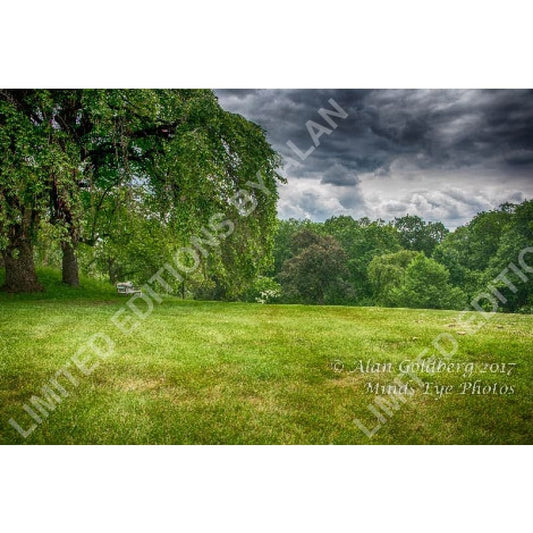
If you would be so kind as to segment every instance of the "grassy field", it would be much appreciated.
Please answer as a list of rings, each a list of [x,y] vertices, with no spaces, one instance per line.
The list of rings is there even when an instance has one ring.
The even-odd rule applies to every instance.
[[[109,320],[127,300],[114,294],[113,287],[84,279],[84,289],[62,288],[55,273],[44,272],[45,295],[0,295],[0,443],[5,444],[374,444],[476,444],[533,443],[531,391],[533,316],[496,314],[479,333],[471,335],[461,331],[457,312],[395,309],[274,305],[166,300],[129,336],[123,336]],[[357,361],[390,362],[395,370],[402,360],[414,360],[424,348],[431,348],[433,339],[441,333],[454,333],[458,343],[457,352],[450,361],[477,364],[472,374],[464,378],[462,372],[436,375],[420,374],[421,378],[441,386],[453,385],[453,392],[442,397],[417,391],[396,409],[381,410],[382,426],[370,440],[353,422],[358,417],[370,430],[378,421],[368,408],[380,396],[390,402],[390,396],[369,392],[367,383],[390,384],[398,372],[369,374],[360,372]],[[23,407],[62,368],[93,333],[106,333],[116,344],[113,356],[98,361],[100,365],[87,377],[71,365],[69,369],[79,382],[77,386],[61,381],[68,394],[25,440],[8,422],[12,418],[26,429],[33,421]],[[482,386],[496,384],[514,388],[514,394],[459,394],[463,383],[478,380]],[[503,364],[517,363],[510,375],[501,372]],[[491,373],[484,363],[494,363],[497,373]]]

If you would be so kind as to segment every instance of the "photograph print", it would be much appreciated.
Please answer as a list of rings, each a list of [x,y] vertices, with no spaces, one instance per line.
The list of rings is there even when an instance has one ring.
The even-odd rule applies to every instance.
[[[2,89],[0,93],[0,444],[264,445],[529,444],[533,442],[532,362],[533,314],[533,90],[518,89]]]

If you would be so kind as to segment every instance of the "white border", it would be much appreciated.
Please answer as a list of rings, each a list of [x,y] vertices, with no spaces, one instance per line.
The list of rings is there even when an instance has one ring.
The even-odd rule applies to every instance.
[[[527,447],[491,447],[369,446],[217,447],[117,447],[42,447],[13,447],[2,450],[2,480],[0,491],[3,512],[0,521],[3,530],[11,532],[50,531],[55,533],[177,531],[285,532],[364,531],[388,532],[467,531],[522,531],[530,519],[528,481],[532,473]]]
[[[375,1],[364,3],[273,0],[266,4],[241,1],[183,3],[154,0],[148,4],[135,0],[126,3],[98,0],[75,7],[71,1],[14,1],[2,7],[0,86],[9,87],[348,87],[484,88],[533,86],[530,64],[530,19],[526,1],[482,2]],[[183,529],[187,531],[344,531],[348,530],[395,531],[522,531],[529,521],[527,491],[522,482],[531,478],[531,463],[527,447],[117,447],[20,447],[0,447],[0,498],[3,510],[0,527],[9,532],[163,531]]]
[[[456,0],[432,3],[425,0],[375,0],[366,3],[340,0],[295,2],[275,0],[260,5],[245,0],[178,2],[167,0],[138,1],[97,0],[79,6],[64,0],[23,0],[3,5],[2,14],[0,86],[12,87],[160,87],[271,88],[275,87],[388,88],[467,88],[532,87],[533,76],[530,61],[530,14],[526,0],[471,2]]]

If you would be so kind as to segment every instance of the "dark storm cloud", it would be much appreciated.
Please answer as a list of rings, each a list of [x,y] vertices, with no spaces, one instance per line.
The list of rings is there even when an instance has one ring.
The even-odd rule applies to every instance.
[[[501,202],[533,196],[533,91],[527,90],[219,90],[218,94],[222,107],[241,114],[265,128],[272,144],[292,166],[287,171],[289,183],[281,193],[280,216],[307,216],[318,219],[342,213],[389,218],[411,212],[432,219],[441,219],[452,227],[464,222],[478,211],[495,207]],[[309,120],[328,127],[332,131],[319,137],[319,145],[303,162],[287,144],[289,140],[302,154],[314,146],[306,124]],[[334,118],[338,128],[331,129],[319,114],[319,108],[333,109],[327,101],[332,98],[349,114],[346,119]]]
[[[322,176],[321,183],[327,184],[331,184],[337,186],[349,186],[358,184],[360,181],[354,172],[340,164],[336,163],[331,167],[325,170]]]

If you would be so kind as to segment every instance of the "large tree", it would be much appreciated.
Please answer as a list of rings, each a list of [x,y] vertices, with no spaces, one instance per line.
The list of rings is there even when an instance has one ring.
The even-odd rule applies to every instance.
[[[278,157],[266,141],[264,132],[256,125],[221,109],[212,91],[204,90],[86,90],[20,91],[6,90],[0,92],[3,155],[0,184],[3,204],[8,207],[0,216],[6,271],[6,285],[9,290],[34,290],[38,287],[31,257],[31,243],[35,238],[39,219],[45,215],[56,229],[63,256],[63,282],[78,285],[77,249],[80,243],[92,246],[97,243],[118,242],[125,238],[119,216],[127,212],[143,213],[167,228],[176,245],[184,242],[204,225],[215,212],[224,211],[234,215],[230,201],[232,195],[260,172],[270,195],[261,195],[256,188],[251,191],[259,206],[240,226],[249,230],[248,255],[264,257],[271,246],[270,229],[275,225],[275,212]],[[14,233],[13,209],[29,214],[31,230]],[[25,284],[14,278],[10,249],[23,249],[25,260],[17,263],[19,277],[34,280]]]
[[[0,100],[0,246],[6,272],[4,288],[9,291],[38,291],[43,289],[38,281],[34,265],[33,250],[37,235],[40,220],[46,210],[50,176],[54,175],[63,177],[72,170],[63,155],[58,145],[54,142],[51,121],[52,103],[44,93],[29,91],[19,91],[20,99],[16,99],[11,92],[4,91]]]

